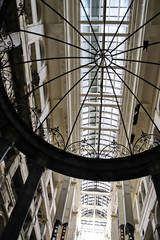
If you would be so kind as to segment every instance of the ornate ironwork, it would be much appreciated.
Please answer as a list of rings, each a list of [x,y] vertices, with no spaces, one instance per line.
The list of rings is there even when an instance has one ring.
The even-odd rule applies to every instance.
[[[133,152],[134,154],[138,154],[139,153],[150,149],[160,144],[160,136],[153,134],[147,134],[143,132],[142,132],[141,136],[135,143],[133,147]]]
[[[20,1],[17,8],[18,17],[24,14],[25,14],[25,0],[20,0]]]
[[[67,151],[73,154],[79,155],[85,157],[94,158],[98,157],[97,156],[96,152],[92,145],[89,144],[86,139],[85,139],[81,141],[77,141],[69,145],[66,149],[66,151]]]
[[[63,137],[61,133],[59,131],[59,127],[55,127],[57,128],[45,128],[41,129],[41,135],[45,140],[46,141],[56,147],[60,149],[64,150],[65,146],[65,142]]]
[[[10,34],[6,33],[4,29],[1,29],[0,32],[0,53],[6,52],[10,50],[12,48],[13,48],[14,45],[11,37]]]
[[[11,34],[6,33],[4,29],[1,29],[0,32],[0,53],[1,67],[2,67],[8,62],[8,58],[6,54],[10,49],[14,48],[13,40],[12,39],[10,35]]]
[[[0,67],[2,68],[9,62],[7,53],[6,52],[2,52],[2,54],[0,51]]]
[[[7,70],[1,70],[1,73],[2,79],[6,92],[11,103],[13,104],[15,100],[15,94],[13,85],[12,76],[11,72]]]
[[[27,104],[27,106],[23,104],[14,104],[13,106],[17,113],[18,111],[19,115],[24,122],[30,127],[32,126],[33,131],[35,131],[40,123],[40,121],[36,111],[36,108],[28,106]],[[29,112],[30,119],[27,119],[28,114]],[[31,121],[26,121],[29,120]],[[30,124],[31,122],[31,126]]]
[[[105,158],[109,159],[112,158],[123,157],[131,155],[131,153],[129,149],[123,145],[122,144],[118,144],[114,139],[112,143],[111,141],[111,144],[108,145],[103,148],[100,153],[100,158]]]

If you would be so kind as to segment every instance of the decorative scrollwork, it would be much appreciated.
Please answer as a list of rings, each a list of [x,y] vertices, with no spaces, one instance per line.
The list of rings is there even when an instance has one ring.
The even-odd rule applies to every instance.
[[[0,53],[0,67],[2,68],[9,62],[7,53],[3,52],[5,53]]]
[[[11,37],[10,34],[6,33],[4,29],[1,29],[0,32],[0,54],[5,53],[3,52],[7,52],[14,47],[14,45]]]
[[[114,139],[112,143],[111,141],[111,144],[108,145],[103,148],[100,153],[100,158],[105,158],[109,159],[114,158],[123,157],[131,155],[131,153],[129,149],[123,145],[122,144],[118,144]]]
[[[2,30],[1,28],[0,33],[0,55],[1,67],[3,67],[8,61],[8,57],[6,53],[11,49],[14,48],[14,45],[11,37],[10,34],[6,33],[3,28]]]
[[[35,108],[28,106],[27,106],[23,104],[14,104],[13,106],[16,111],[24,122],[25,122],[27,126],[32,128],[34,132],[37,128],[39,124],[40,126],[40,121]]]
[[[17,8],[18,17],[24,14],[25,14],[25,5],[23,0],[20,0],[20,1]]]
[[[66,149],[66,151],[67,151],[73,154],[79,155],[85,157],[96,158],[97,156],[95,149],[92,147],[93,146],[89,144],[86,139],[85,139],[81,141],[77,141],[69,145]]]
[[[57,128],[45,128],[41,129],[41,134],[40,134],[45,140],[46,141],[56,147],[60,149],[64,150],[65,144],[64,139],[60,132],[59,131],[59,127],[55,127]]]
[[[11,103],[14,103],[15,101],[15,94],[13,85],[12,76],[11,72],[7,70],[1,70],[1,75],[4,86],[9,99]]]
[[[150,149],[160,144],[160,136],[152,134],[147,134],[143,132],[142,133],[142,134],[140,138],[136,141],[133,148],[133,152],[134,154],[138,154],[139,153]]]

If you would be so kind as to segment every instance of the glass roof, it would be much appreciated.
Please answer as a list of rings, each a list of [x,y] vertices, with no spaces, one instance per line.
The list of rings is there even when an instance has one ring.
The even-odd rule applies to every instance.
[[[81,37],[81,47],[88,50],[90,52],[82,51],[81,56],[84,57],[92,57],[93,52],[96,56],[94,60],[95,63],[81,69],[81,77],[85,76],[81,83],[81,103],[84,103],[81,112],[81,138],[86,140],[95,150],[100,158],[104,154],[108,157],[107,153],[100,154],[105,146],[109,145],[114,142],[118,142],[121,118],[120,113],[123,97],[123,84],[119,77],[119,76],[124,80],[124,71],[112,64],[112,56],[111,51],[115,54],[126,49],[126,44],[123,44],[117,48],[115,47],[127,37],[129,25],[129,13],[127,13],[120,27],[121,21],[127,11],[130,1],[128,0],[82,0],[80,6],[80,30],[88,41]],[[83,180],[81,184],[81,228],[82,240],[91,239],[98,234],[96,239],[106,239],[108,214],[110,200],[111,186],[110,182],[99,182]],[[124,62],[116,60],[116,55],[114,58],[114,62],[120,66],[124,67]],[[81,65],[87,64],[89,59],[81,58]],[[104,59],[100,58],[101,54],[105,55]],[[116,37],[115,33],[119,27]],[[122,58],[126,57],[123,54]],[[96,62],[96,67],[93,67]],[[116,68],[116,74],[114,71]]]
[[[96,181],[82,180],[81,189],[83,191],[91,191],[102,192],[109,193],[111,190],[111,186],[109,182],[102,182]]]
[[[100,236],[102,236],[106,234],[106,229],[108,222],[108,213],[111,195],[111,184],[108,182],[102,182],[92,181],[82,180],[81,185],[81,230],[82,236],[84,235],[91,234],[91,232],[100,233],[104,233]]]
[[[80,6],[80,29],[84,37],[92,44],[90,45],[81,37],[81,47],[91,52],[91,53],[82,51],[82,57],[92,57],[92,53],[95,53],[95,49],[100,52],[104,50],[107,55],[107,60],[101,64],[101,59],[96,61],[97,66],[91,70],[93,64],[81,69],[81,76],[85,76],[81,84],[81,102],[84,102],[81,117],[81,135],[82,139],[87,139],[88,143],[92,145],[100,157],[100,151],[103,149],[104,145],[109,145],[113,140],[117,141],[119,136],[120,116],[119,112],[121,107],[123,90],[122,82],[118,76],[122,77],[123,79],[124,71],[112,64],[112,57],[110,53],[117,45],[125,39],[128,33],[129,13],[125,16],[116,36],[116,38],[114,35],[121,21],[129,6],[129,0],[106,1],[92,0],[83,0]],[[113,51],[115,54],[126,49],[126,45],[123,44]],[[115,63],[123,67],[125,62],[121,61],[115,60]],[[81,64],[86,64],[88,60],[82,58]],[[106,13],[104,10],[104,5],[106,5]],[[115,67],[118,75],[113,70]],[[116,102],[115,95],[118,97]],[[118,108],[117,100],[119,104]],[[109,65],[113,68],[112,70]],[[90,72],[86,74],[89,70]],[[89,87],[90,91],[88,92]]]

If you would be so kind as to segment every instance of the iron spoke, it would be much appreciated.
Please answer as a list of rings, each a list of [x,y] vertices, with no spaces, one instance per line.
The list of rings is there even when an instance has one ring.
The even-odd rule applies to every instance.
[[[27,33],[32,34],[46,38],[59,42],[65,44],[76,48],[89,53],[93,55],[95,55],[95,54],[87,50],[75,45],[64,41],[59,39],[53,38],[53,37],[38,33],[26,30],[21,29],[18,31],[23,32]]]
[[[115,50],[127,40],[140,30],[142,28],[155,18],[160,14],[160,12],[158,12],[158,13],[153,16],[153,17],[148,20],[142,25],[131,34],[126,38],[119,44],[113,49],[112,49],[111,53]]]
[[[109,50],[110,47],[113,41],[117,34],[119,29],[123,22],[126,16],[132,5],[134,1],[135,0],[132,0],[127,10],[120,23],[114,35],[113,36],[113,37],[109,45],[107,50]]]
[[[79,30],[75,27],[65,18],[57,11],[50,5],[43,0],[40,1],[42,2],[49,8],[62,18],[65,22],[69,24],[81,37],[83,37],[84,40],[97,52],[96,48],[89,42]]]
[[[100,140],[101,133],[101,129],[102,117],[102,112],[103,98],[103,81],[104,77],[103,79],[104,73],[104,68],[101,69],[102,73],[101,71],[101,76],[100,91],[100,105],[99,116],[100,114],[99,121],[99,125],[98,140],[98,156],[99,158],[100,148],[100,142],[101,138]]]
[[[88,73],[92,71],[95,67],[94,65],[90,70],[86,73],[72,86],[63,96],[51,110],[47,115],[45,118],[38,127],[35,131],[36,132],[39,128],[40,130],[40,128],[45,121],[49,116],[56,108],[68,94],[77,86],[75,85],[78,85],[85,76],[89,74]]]
[[[102,46],[103,51],[105,48],[105,30],[106,16],[106,0],[104,0],[103,9],[103,33]]]
[[[126,50],[115,54],[112,54],[113,57],[120,54],[128,52],[142,48],[144,48],[144,45],[137,47]],[[153,42],[155,43],[151,43],[146,46],[148,46],[157,45],[155,44],[160,44],[160,42]]]
[[[134,62],[143,63],[156,65],[160,65],[160,63],[152,62],[146,61],[142,61],[130,59],[112,59],[114,60],[123,61]]]
[[[102,118],[102,114],[103,98],[103,87],[104,73],[104,69],[102,66],[101,70],[101,74],[100,91],[100,105],[99,116],[99,120],[98,137],[98,158],[99,156],[100,150],[101,134],[101,128]],[[102,45],[102,50],[106,49],[105,48],[105,30],[106,14],[106,0],[104,0],[103,9],[103,28]],[[105,60],[106,59],[102,58],[101,63],[100,65],[104,66],[105,62]]]
[[[122,69],[126,71],[140,79],[147,83],[153,87],[160,91],[160,88],[159,88],[153,84],[141,77],[127,69],[112,62],[113,64]],[[110,67],[111,67],[111,66],[110,65]]]
[[[91,28],[96,41],[98,46],[99,50],[101,50],[98,40],[94,31],[93,27],[89,18],[86,11],[84,6],[81,0],[80,1],[81,5],[84,11],[88,21]]]
[[[92,80],[87,92],[84,98],[79,110],[75,120],[73,124],[72,128],[67,140],[65,148],[66,149],[68,145],[70,138],[72,134],[77,121],[80,115],[82,108],[83,107],[87,97],[94,81],[98,72],[100,67],[99,66],[94,76],[93,80]]]
[[[114,87],[112,82],[111,77],[109,73],[108,68],[107,69],[106,67],[107,71],[112,88],[113,92],[113,93],[115,97],[117,105],[120,115],[123,126],[127,140],[130,151],[131,155],[132,153],[132,149],[131,148],[129,139],[126,128],[122,114],[119,103],[117,97]]]
[[[144,111],[147,115],[151,121],[158,131],[160,134],[160,131],[158,127],[153,120],[146,109],[145,108],[137,97],[133,92],[131,89],[120,76],[114,69],[114,68],[110,66],[111,68],[115,73],[121,80],[123,83],[131,93],[140,105],[143,109]]]
[[[46,82],[35,88],[22,97],[22,98],[28,96],[29,95],[38,89],[46,85],[46,84],[50,84],[48,83],[52,82],[57,79],[70,73],[79,69],[87,66],[94,63],[95,62],[90,62],[92,63],[87,63],[89,64],[82,65],[78,67],[73,69],[61,74],[61,75],[58,76],[49,80]]]
[[[23,64],[29,63],[42,61],[46,61],[47,59],[47,61],[54,60],[69,59],[82,59],[80,58],[85,59],[95,59],[91,57],[55,57],[53,58],[44,58],[32,60],[29,60],[27,61],[14,63],[6,66],[6,64],[4,67],[0,67],[0,69],[8,68],[9,67],[18,65]]]

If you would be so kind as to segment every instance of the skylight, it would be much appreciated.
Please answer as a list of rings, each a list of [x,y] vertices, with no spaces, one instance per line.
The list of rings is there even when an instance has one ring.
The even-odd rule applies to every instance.
[[[123,95],[123,84],[119,77],[119,76],[124,79],[124,72],[121,68],[116,66],[114,62],[120,66],[124,66],[124,62],[116,60],[115,54],[126,49],[126,45],[125,43],[116,48],[127,36],[129,24],[129,13],[128,9],[130,1],[128,0],[100,0],[82,0],[80,6],[80,29],[87,41],[83,38],[81,38],[81,47],[88,50],[88,52],[82,50],[81,57],[93,57],[92,53],[94,53],[94,63],[86,67],[81,69],[81,77],[85,75],[81,84],[81,102],[83,105],[81,115],[81,140],[85,139],[95,150],[98,157],[108,157],[106,146],[116,143],[119,137],[121,117],[120,114]],[[81,240],[96,239],[102,240],[107,238],[109,222],[108,215],[110,214],[109,209],[111,186],[111,184],[107,182],[99,182],[82,180],[81,201]],[[82,58],[80,65],[87,64],[88,60]]]
[[[94,147],[99,156],[103,147],[110,144],[114,141],[118,141],[120,121],[120,115],[117,103],[119,103],[119,108],[121,108],[123,90],[122,83],[118,76],[118,75],[123,78],[124,71],[113,64],[112,65],[113,55],[109,54],[113,51],[114,55],[115,54],[126,49],[126,45],[122,44],[118,49],[113,50],[117,45],[125,39],[128,33],[129,14],[126,15],[115,37],[114,35],[121,21],[129,6],[129,0],[106,1],[88,0],[83,0],[80,6],[80,29],[84,37],[92,44],[90,45],[81,37],[81,47],[95,54],[95,50],[97,50],[97,60],[95,57],[96,67],[91,70],[92,66],[82,68],[81,73],[82,76],[88,72],[89,72],[84,78],[81,85],[81,102],[85,101],[82,109],[81,122],[81,139],[87,139],[88,143]],[[102,50],[106,56],[105,61],[101,63],[102,58],[98,59],[98,58]],[[82,56],[92,57],[92,54],[82,51]],[[124,66],[124,61],[118,62],[118,59],[115,63]],[[86,59],[82,59],[81,61],[82,65],[87,63]],[[105,11],[103,6],[107,6]],[[116,73],[112,70],[116,68]],[[115,94],[117,97],[117,102],[115,99]],[[90,86],[90,92],[87,91]]]

